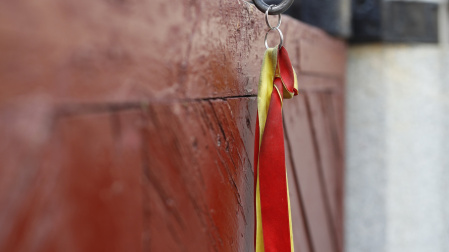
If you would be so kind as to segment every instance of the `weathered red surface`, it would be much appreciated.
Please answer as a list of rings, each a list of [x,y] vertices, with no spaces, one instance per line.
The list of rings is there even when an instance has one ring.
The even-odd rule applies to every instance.
[[[251,145],[243,141],[241,134],[250,135],[252,123],[246,123],[254,109],[254,97],[237,99],[202,101],[177,104],[150,106],[144,125],[144,137],[146,144],[144,151],[146,159],[144,169],[144,192],[149,195],[146,232],[150,235],[144,245],[152,251],[181,251],[185,250],[212,251],[248,251],[252,243],[252,231],[250,223],[252,223],[252,200],[252,171],[246,147],[250,151]]]
[[[8,143],[2,142],[2,147],[10,147],[1,150],[2,162],[1,190],[0,195],[2,210],[0,217],[1,226],[0,235],[0,251],[141,251],[142,217],[142,195],[139,183],[141,175],[141,139],[137,130],[140,125],[133,125],[140,114],[127,112],[119,115],[110,113],[81,116],[60,117],[49,119],[50,114],[40,113],[32,120],[23,116],[21,108],[15,108],[13,113],[18,113],[18,117],[11,115],[1,119],[3,128],[7,122],[17,128],[2,129],[2,141],[13,141]],[[26,110],[42,110],[38,107],[30,107]]]
[[[265,25],[262,12],[243,1],[116,1],[68,1],[45,0],[37,2],[5,1],[0,4],[0,215],[0,251],[253,251],[253,146],[257,84],[264,47]],[[282,27],[291,60],[298,73],[301,95],[284,103],[286,147],[296,251],[342,251],[343,243],[343,100],[345,46],[343,42],[329,37],[319,30],[285,17]],[[271,45],[278,39],[273,36]]]

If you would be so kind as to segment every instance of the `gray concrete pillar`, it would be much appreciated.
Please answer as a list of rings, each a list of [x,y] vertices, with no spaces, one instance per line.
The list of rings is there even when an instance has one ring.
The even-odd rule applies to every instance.
[[[346,252],[449,252],[449,50],[447,44],[447,8],[445,2],[440,2],[439,13],[439,43],[428,44],[420,43],[382,43],[349,46],[347,81],[347,128],[346,211]]]

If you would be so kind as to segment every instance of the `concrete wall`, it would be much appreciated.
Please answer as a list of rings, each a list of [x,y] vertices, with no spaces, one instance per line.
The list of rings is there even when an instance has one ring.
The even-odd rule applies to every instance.
[[[449,54],[447,34],[447,2],[441,2],[439,13],[440,44],[371,44],[350,46],[348,55],[347,94],[347,132],[346,219],[346,252],[423,252],[427,251],[438,252],[449,251],[449,169]]]

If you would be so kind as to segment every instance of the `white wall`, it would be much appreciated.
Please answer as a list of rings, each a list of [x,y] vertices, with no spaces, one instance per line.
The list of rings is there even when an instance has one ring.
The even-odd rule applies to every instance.
[[[449,252],[449,51],[447,41],[447,9],[445,5],[440,10],[440,44],[375,44],[350,46],[348,56],[347,91],[347,137],[346,204],[346,252]]]

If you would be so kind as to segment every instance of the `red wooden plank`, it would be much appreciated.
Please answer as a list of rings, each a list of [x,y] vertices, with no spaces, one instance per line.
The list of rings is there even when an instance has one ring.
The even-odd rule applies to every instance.
[[[53,194],[54,185],[58,177],[58,167],[54,165],[42,165],[44,156],[57,148],[57,144],[53,141],[50,128],[53,112],[50,105],[43,100],[30,99],[27,103],[10,104],[6,107],[0,109],[0,204],[1,208],[0,221],[1,225],[0,234],[0,251],[28,251],[42,249],[52,250],[56,249],[53,243],[58,234],[55,230],[62,224],[55,214],[49,216],[48,211],[57,212],[62,209],[59,204],[47,204],[58,201],[47,196]],[[33,236],[39,233],[40,237]],[[41,201],[46,198],[47,202]]]
[[[149,208],[146,218],[151,223],[157,223],[149,225],[149,247],[151,251],[161,251],[168,242],[173,251],[181,250],[192,251],[248,251],[253,249],[252,186],[252,173],[250,159],[246,154],[252,150],[252,146],[246,146],[239,135],[253,136],[251,132],[253,124],[246,126],[255,111],[241,110],[231,110],[236,107],[254,106],[247,103],[256,103],[254,98],[242,98],[229,103],[223,100],[192,102],[182,104],[150,105],[145,129],[147,186],[146,192],[149,196],[149,202],[154,202],[158,204],[146,204]]]
[[[332,224],[335,228],[335,233],[340,251],[343,251],[343,235],[344,231],[343,226],[343,203],[344,173],[343,169],[344,165],[344,117],[343,88],[342,81],[338,79],[321,76],[301,75],[300,78],[301,89],[314,97],[319,97],[318,102],[311,104],[312,110],[311,112],[314,118],[318,118],[315,123],[318,123],[318,146],[326,149],[319,151],[324,153],[324,157],[333,161],[320,161],[325,163],[326,169],[323,174],[323,178],[327,180],[323,186],[327,187],[327,192],[329,199],[332,217]]]
[[[266,29],[263,15],[254,6],[243,1],[204,1],[186,2],[181,0],[165,1],[139,1],[129,2],[101,1],[93,3],[87,0],[72,2],[62,2],[55,0],[46,0],[44,4],[4,1],[0,3],[0,81],[0,101],[13,100],[24,94],[45,94],[60,102],[123,102],[183,98],[202,98],[236,96],[256,94],[260,67],[264,50],[263,41]],[[341,68],[345,56],[343,42],[327,35],[322,31],[284,16],[283,29],[286,33],[286,44],[289,51],[301,50],[301,56],[291,58],[294,64],[304,70],[324,75],[343,76]]]
[[[0,233],[0,251],[110,251],[141,250],[142,214],[141,188],[139,184],[141,171],[140,144],[139,130],[135,123],[139,120],[139,115],[126,113],[115,118],[117,128],[112,127],[112,118],[110,114],[74,117],[66,117],[53,121],[53,114],[38,113],[40,119],[36,120],[21,114],[16,118],[8,116],[12,124],[6,125],[10,134],[1,139],[15,139],[15,143],[9,142],[9,149],[5,149],[2,141],[1,155],[13,155],[14,162],[1,160],[2,178],[13,181],[0,194],[0,201],[3,209],[0,218],[2,229]],[[20,158],[14,156],[20,145],[25,146],[18,154]],[[29,114],[36,113],[36,107],[29,107]],[[2,187],[9,183],[0,180]],[[16,123],[22,127],[18,128],[11,127]],[[31,135],[34,139],[26,137]]]
[[[298,78],[299,80],[299,88],[303,91],[308,92],[306,93],[315,92],[325,92],[330,93],[328,92],[337,93],[341,93],[343,92],[341,82],[341,80],[337,78],[330,78],[322,76],[309,75],[305,74],[300,74]]]
[[[308,227],[307,218],[305,214],[304,208],[304,204],[298,183],[296,171],[294,168],[290,151],[290,147],[289,140],[286,135],[285,143],[286,165],[288,177],[288,184],[289,190],[291,211],[293,234],[295,251],[306,252],[312,252],[312,247],[310,233],[310,228]]]
[[[330,99],[330,95],[317,93],[312,93],[307,96],[309,101],[313,124],[316,135],[316,137],[319,153],[323,186],[326,192],[325,198],[328,202],[329,209],[331,217],[331,223],[338,242],[339,250],[342,246],[340,243],[342,235],[339,231],[339,227],[341,223],[341,209],[338,202],[339,196],[340,195],[338,181],[339,183],[339,167],[341,163],[339,159],[339,145],[335,140],[331,123],[329,120],[329,114],[332,114],[327,103]]]
[[[75,243],[75,250],[90,251],[110,251],[141,250],[142,216],[142,203],[140,182],[142,165],[141,160],[140,113],[129,112],[118,115],[98,115],[63,118],[59,121],[61,145],[65,147],[61,154],[64,158],[62,166],[60,181],[64,199],[63,205],[67,208],[63,211],[69,215],[67,224],[71,229],[69,234]]]
[[[292,63],[299,73],[324,76],[338,78],[342,78],[345,72],[346,50],[346,45],[344,40],[329,37],[324,31],[310,25],[299,22],[283,22],[282,29],[285,39],[284,45],[289,51],[290,55],[294,55]]]
[[[337,211],[336,194],[336,175],[337,173],[335,163],[336,165],[336,156],[334,152],[334,146],[332,140],[331,132],[329,132],[329,127],[326,112],[326,106],[322,98],[323,94],[312,94],[307,95],[310,106],[312,121],[316,135],[318,146],[322,170],[324,178],[324,188],[326,189],[333,219],[335,219]]]
[[[300,44],[301,54],[301,62],[307,62],[307,64],[301,65],[301,69],[304,73],[308,73],[322,75],[342,77],[345,70],[345,43],[342,41],[331,43],[329,43],[329,46],[324,46],[321,44],[315,43],[316,40],[311,39],[309,40],[301,40],[299,44]]]
[[[320,182],[319,168],[314,147],[314,141],[309,121],[304,95],[300,95],[291,100],[286,100],[284,106],[284,112],[286,128],[286,134],[291,144],[291,153],[296,171],[298,181],[304,204],[313,247],[313,251],[321,251],[325,252],[332,251],[336,251],[334,247],[334,240],[332,228],[328,221],[324,197],[324,192]]]

